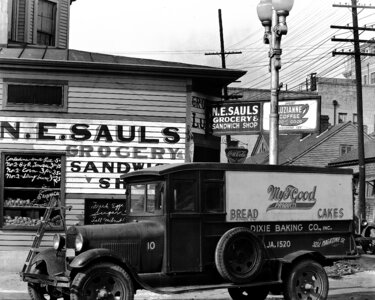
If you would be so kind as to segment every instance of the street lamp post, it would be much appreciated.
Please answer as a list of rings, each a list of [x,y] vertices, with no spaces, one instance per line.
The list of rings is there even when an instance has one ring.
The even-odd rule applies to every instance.
[[[276,165],[278,164],[278,146],[279,124],[278,100],[280,87],[279,84],[279,71],[281,68],[281,39],[282,35],[286,35],[288,30],[286,22],[286,18],[293,6],[295,0],[261,0],[257,7],[258,16],[262,24],[265,28],[264,43],[270,45],[269,55],[270,59],[271,85],[271,90],[270,113],[269,117],[270,121],[269,148],[269,164]]]

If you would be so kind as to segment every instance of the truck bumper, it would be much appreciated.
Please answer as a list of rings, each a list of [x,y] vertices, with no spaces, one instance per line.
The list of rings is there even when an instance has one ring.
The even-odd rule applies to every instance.
[[[48,285],[56,287],[66,288],[70,288],[70,278],[65,276],[51,276],[40,274],[26,273],[22,273],[21,271],[20,275],[23,281],[30,283],[42,284],[43,285]]]

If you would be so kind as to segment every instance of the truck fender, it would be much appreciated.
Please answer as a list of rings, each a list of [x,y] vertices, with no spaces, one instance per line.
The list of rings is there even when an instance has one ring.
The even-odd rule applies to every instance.
[[[32,264],[34,264],[37,266],[44,262],[46,265],[46,270],[47,274],[52,275],[60,273],[65,271],[64,255],[57,255],[57,253],[55,249],[51,247],[43,250],[36,255],[33,259]]]
[[[126,262],[122,260],[120,256],[108,249],[104,248],[97,248],[95,249],[91,249],[84,252],[75,257],[69,265],[69,267],[71,270],[84,268],[85,267],[98,260],[100,261],[107,260],[116,263],[124,269],[130,276],[135,282],[136,286],[143,287],[144,283],[142,281],[139,277],[136,271]]]
[[[108,249],[104,248],[97,248],[95,249],[91,249],[84,252],[75,257],[69,266],[73,269],[82,268],[83,268],[88,265],[95,260],[105,258],[107,258],[111,260],[117,261],[122,264],[126,265],[118,255]]]
[[[321,254],[319,252],[306,250],[298,250],[300,251],[293,252],[283,257],[283,262],[288,263],[292,263],[298,259],[305,256],[311,259],[311,258],[316,260],[316,261],[321,263],[325,261],[325,257]]]

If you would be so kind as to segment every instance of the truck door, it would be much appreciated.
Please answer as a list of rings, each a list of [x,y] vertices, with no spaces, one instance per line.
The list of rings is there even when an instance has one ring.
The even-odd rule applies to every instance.
[[[168,247],[169,251],[169,264],[168,268],[170,272],[189,272],[200,271],[201,265],[201,227],[200,216],[198,212],[198,173],[194,173],[178,178],[172,178],[169,197],[170,201],[169,228]]]

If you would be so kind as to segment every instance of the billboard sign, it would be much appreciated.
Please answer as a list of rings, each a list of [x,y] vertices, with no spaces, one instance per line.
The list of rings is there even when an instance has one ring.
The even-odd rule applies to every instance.
[[[311,99],[307,100],[299,100],[279,101],[279,132],[315,132],[318,130],[320,114],[320,103],[318,99]],[[269,122],[270,106],[270,102],[265,102],[263,105],[263,114],[262,125],[263,131],[269,131]]]
[[[222,103],[218,105],[213,105],[211,108],[211,123],[213,134],[219,135],[234,134],[254,134],[260,132],[261,108],[260,103],[245,103]]]

